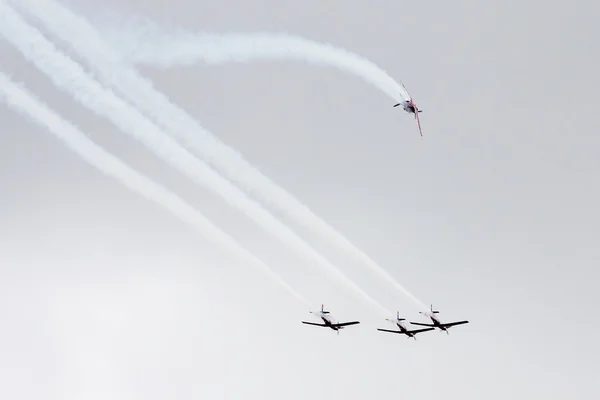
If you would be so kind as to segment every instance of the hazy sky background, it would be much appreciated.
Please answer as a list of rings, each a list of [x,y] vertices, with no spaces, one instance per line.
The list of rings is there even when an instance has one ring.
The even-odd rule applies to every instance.
[[[391,327],[365,303],[207,191],[199,187],[56,87],[5,41],[0,41],[1,70],[11,75],[99,143],[143,173],[174,190],[270,265],[317,307],[323,302],[337,319],[363,322],[340,333],[299,323],[312,318],[304,306],[247,265],[239,264],[168,212],[99,173],[48,133],[2,105],[0,155],[1,208],[0,304],[0,397],[15,399],[51,398],[106,399],[263,398],[316,399],[402,396],[415,399],[598,398],[598,324],[595,320],[599,254],[599,145],[597,19],[600,8],[592,1],[427,2],[259,1],[224,0],[220,2],[95,0],[75,2],[85,11],[112,10],[195,31],[230,32],[285,32],[340,46],[372,60],[394,77],[402,79],[420,108],[424,137],[420,137],[412,116],[393,108],[389,97],[359,79],[331,68],[320,68],[297,62],[268,62],[139,70],[160,89],[207,128],[362,248],[427,305],[433,303],[443,320],[468,319],[472,323],[443,332],[425,332],[416,341],[375,331],[377,327]],[[297,230],[386,307],[410,320],[421,319],[411,302],[310,235]]]

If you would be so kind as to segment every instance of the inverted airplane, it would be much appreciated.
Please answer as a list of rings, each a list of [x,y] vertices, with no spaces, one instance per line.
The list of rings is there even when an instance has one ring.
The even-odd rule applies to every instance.
[[[399,312],[397,312],[397,316],[396,320],[390,319],[385,319],[388,321],[393,322],[397,325],[400,330],[398,331],[379,328],[376,330],[380,331],[401,334],[407,335],[407,338],[412,338],[416,340],[416,336],[415,335],[422,332],[431,331],[435,329],[434,327],[413,330],[409,330],[405,327],[401,321],[405,321],[405,319],[399,317]]]
[[[324,311],[324,305],[322,305],[321,310],[317,312],[310,311],[310,313],[319,316],[323,322],[322,324],[311,322],[302,321],[301,323],[316,326],[327,327],[334,330],[339,334],[339,330],[340,330],[347,326],[352,325],[359,324],[359,321],[353,321],[349,322],[337,323],[331,316],[329,311]]]
[[[418,125],[419,131],[421,136],[423,136],[420,121],[418,114],[422,112],[424,110],[419,110],[418,108],[412,99],[412,98],[409,94],[409,100],[406,100],[401,102],[394,105],[394,107],[401,106],[406,112],[414,114]],[[401,82],[402,85],[407,93],[408,93],[403,83]]]
[[[431,304],[430,312],[418,312],[421,314],[428,316],[431,320],[433,324],[420,323],[411,321],[411,324],[420,326],[424,326],[436,328],[440,329],[441,331],[445,331],[448,335],[448,328],[458,325],[470,323],[466,320],[447,323],[442,323],[435,315],[439,313],[439,311],[434,311]]]

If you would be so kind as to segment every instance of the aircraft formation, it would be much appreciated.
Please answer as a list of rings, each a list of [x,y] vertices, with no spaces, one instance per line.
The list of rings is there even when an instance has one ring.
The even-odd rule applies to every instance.
[[[408,338],[412,338],[416,340],[416,334],[437,329],[444,331],[449,334],[448,329],[453,326],[465,324],[470,322],[465,320],[446,323],[442,322],[437,315],[440,311],[434,310],[431,304],[429,312],[418,312],[430,319],[431,323],[417,322],[409,322],[413,325],[428,327],[411,330],[404,325],[405,318],[401,318],[398,311],[395,319],[385,319],[395,323],[399,330],[394,330],[379,328],[376,329],[382,332],[386,332],[406,335]],[[334,330],[338,335],[340,330],[348,326],[360,324],[360,321],[336,322],[332,317],[330,312],[324,310],[323,304],[320,311],[310,311],[310,313],[319,317],[323,321],[321,323],[302,321],[303,324],[328,328]]]
[[[418,312],[427,317],[431,322],[426,323],[422,322],[409,322],[413,325],[426,327],[427,328],[410,329],[404,324],[405,318],[401,318],[398,311],[395,319],[385,319],[396,324],[398,330],[377,328],[378,331],[405,335],[409,338],[416,339],[417,334],[438,329],[449,334],[448,329],[454,326],[470,323],[466,320],[444,323],[437,316],[440,311],[434,310],[431,304],[429,312]],[[360,324],[360,321],[337,322],[333,319],[330,312],[324,310],[324,305],[322,305],[321,310],[316,312],[310,310],[310,313],[316,315],[321,319],[322,323],[302,321],[303,324],[328,328],[340,333],[338,332],[348,326]],[[404,111],[414,114],[418,127],[420,135],[423,136],[420,122],[419,115],[423,110],[419,109],[409,94],[409,99],[396,104],[392,107],[402,106]],[[408,92],[404,84],[400,81],[407,94]]]

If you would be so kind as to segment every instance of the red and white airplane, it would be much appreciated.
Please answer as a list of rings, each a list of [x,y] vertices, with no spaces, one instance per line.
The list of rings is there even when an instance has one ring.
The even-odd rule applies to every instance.
[[[442,323],[435,315],[439,313],[439,311],[434,311],[431,304],[430,312],[419,312],[419,313],[428,317],[431,319],[432,323],[430,324],[414,322],[411,321],[411,324],[415,325],[431,327],[440,329],[441,331],[445,331],[448,335],[448,328],[458,325],[470,323],[466,320],[447,323]]]
[[[412,98],[409,94],[409,100],[406,100],[401,102],[394,105],[394,107],[401,106],[402,106],[405,111],[409,113],[413,113],[417,122],[419,130],[421,136],[423,136],[422,132],[421,127],[419,116],[418,114],[422,112],[424,110],[419,110],[418,108],[412,99]],[[407,94],[408,92],[404,85],[400,80],[400,82],[406,91]]]
[[[396,320],[390,319],[385,319],[388,321],[393,322],[397,325],[400,330],[399,331],[395,330],[391,330],[379,328],[376,329],[379,331],[388,332],[392,333],[403,334],[407,336],[407,338],[414,338],[416,341],[416,334],[423,332],[430,331],[436,329],[432,327],[421,329],[409,330],[405,327],[401,321],[405,321],[405,319],[399,317],[399,312],[397,312],[397,316]]]
[[[337,323],[331,316],[329,311],[325,311],[322,304],[321,311],[317,312],[310,311],[310,313],[316,315],[320,317],[324,323],[320,324],[318,323],[302,321],[303,324],[313,325],[316,326],[327,327],[334,330],[339,334],[339,330],[343,329],[346,326],[358,324],[361,322],[357,321],[353,321],[349,322]]]

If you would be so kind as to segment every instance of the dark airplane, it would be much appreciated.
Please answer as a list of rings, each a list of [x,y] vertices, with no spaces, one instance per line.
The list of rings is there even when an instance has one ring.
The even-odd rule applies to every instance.
[[[313,325],[316,326],[327,327],[335,331],[339,334],[339,330],[343,329],[346,326],[358,324],[361,322],[357,321],[353,321],[349,322],[337,323],[331,316],[329,311],[324,311],[324,306],[322,305],[321,311],[315,312],[309,312],[312,314],[316,315],[320,317],[324,323],[322,324],[310,322],[302,321],[303,324]]]
[[[399,317],[399,312],[397,312],[397,316],[396,320],[390,319],[385,319],[388,321],[393,322],[397,325],[400,330],[398,331],[379,328],[376,330],[380,331],[401,334],[407,335],[407,338],[414,338],[416,341],[416,337],[415,335],[422,332],[431,331],[435,329],[434,327],[414,330],[409,330],[405,327],[401,321],[405,321],[405,319]]]
[[[439,311],[434,311],[431,304],[430,312],[418,312],[421,314],[428,316],[431,320],[433,324],[429,324],[414,322],[410,323],[414,325],[431,327],[441,329],[439,330],[444,331],[448,334],[448,328],[458,325],[465,324],[469,323],[469,321],[463,320],[464,321],[459,321],[447,323],[443,323],[434,315],[439,313]]]

